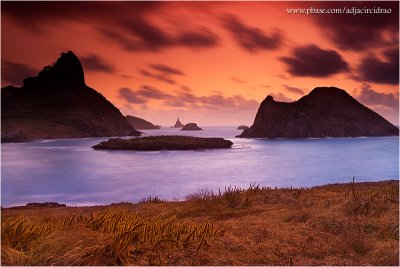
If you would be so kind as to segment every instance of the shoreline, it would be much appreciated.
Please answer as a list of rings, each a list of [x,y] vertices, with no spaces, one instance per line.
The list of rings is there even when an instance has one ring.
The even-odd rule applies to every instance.
[[[356,139],[379,138],[392,138],[397,137],[397,139],[400,139],[399,135],[372,136],[356,136],[334,137],[329,136],[325,137],[316,137],[300,138],[278,137],[274,138],[252,137],[253,138],[239,137],[235,135],[226,137],[222,136],[216,136],[222,138],[243,140],[287,140],[291,141],[298,140],[332,140],[336,139],[340,140],[351,139]],[[139,138],[149,136],[160,136],[158,135],[154,135],[147,133],[143,131],[141,136],[110,136],[88,137],[65,138],[45,139],[38,139],[23,141],[14,141],[0,142],[0,144],[12,144],[35,143],[43,143],[57,141],[74,141],[95,139],[126,138]],[[207,131],[207,127],[225,127],[227,128],[231,126],[202,126],[205,127],[204,131]],[[159,129],[152,129],[149,131],[158,131],[168,129],[170,129],[166,127]],[[177,131],[169,135],[176,135],[181,131]],[[189,136],[186,134],[182,134],[182,136]],[[239,130],[235,129],[238,131],[243,131]],[[150,130],[146,130],[144,131],[148,131]],[[165,135],[169,136],[168,134]],[[234,126],[231,127],[234,128]]]
[[[193,192],[188,195],[184,197],[180,200],[174,199],[163,199],[156,195],[147,197],[135,202],[125,201],[102,204],[103,203],[95,204],[90,204],[88,205],[84,204],[72,205],[62,202],[47,201],[43,202],[32,202],[28,203],[19,205],[5,206],[1,205],[1,209],[23,209],[42,208],[46,208],[45,203],[54,203],[60,205],[64,205],[68,208],[81,208],[100,207],[104,207],[120,205],[135,205],[142,204],[146,199],[151,198],[156,198],[161,200],[165,203],[182,203],[188,201],[185,198],[198,192]],[[319,185],[308,187],[275,187],[277,186],[269,187],[264,188],[270,188],[273,190],[283,190],[287,189],[294,190],[303,190],[318,189],[328,187],[345,187],[350,186],[354,183],[350,182],[344,183],[331,183]],[[388,180],[370,181],[355,181],[355,185],[362,186],[367,186],[376,184],[389,183],[400,183],[400,179],[386,179]],[[43,204],[43,206],[29,207],[31,203]],[[224,192],[220,189],[218,190],[207,190],[210,192]],[[247,190],[247,188],[239,188],[242,190]],[[46,207],[48,208],[53,208],[55,207]]]

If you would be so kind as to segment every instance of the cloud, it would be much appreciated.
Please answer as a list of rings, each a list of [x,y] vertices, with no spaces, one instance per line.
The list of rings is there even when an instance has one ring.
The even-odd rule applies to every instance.
[[[399,26],[398,22],[399,12],[399,5],[398,1],[388,2],[384,2],[380,1],[378,6],[376,2],[353,2],[349,3],[328,1],[330,2],[318,3],[319,7],[334,8],[342,9],[346,7],[348,10],[354,7],[360,9],[368,8],[373,9],[379,8],[391,9],[391,14],[359,14],[355,15],[351,14],[339,14],[331,15],[323,14],[310,16],[314,19],[315,23],[320,29],[326,35],[341,49],[358,51],[364,49],[369,49],[373,47],[381,47],[386,44],[398,44],[398,36]]]
[[[101,58],[97,55],[91,53],[85,56],[81,56],[80,59],[83,65],[85,70],[96,72],[114,73],[116,71],[115,70],[114,66],[110,63]]]
[[[128,88],[120,88],[118,91],[119,98],[125,100],[127,103],[132,104],[141,104],[147,102],[147,99],[142,98],[136,94],[135,93],[132,89]]]
[[[125,31],[123,34],[127,35],[128,33],[131,37],[130,42],[136,43],[136,47],[142,50],[147,50],[156,51],[161,49],[161,48],[173,45],[174,40],[169,36],[159,27],[150,23],[149,21],[144,18],[137,18],[133,19],[129,18],[117,21],[119,22],[120,29]]]
[[[289,85],[284,85],[284,87],[283,85],[284,89],[290,92],[298,94],[303,95],[305,94],[304,90],[297,87],[287,86]]]
[[[366,81],[371,82],[383,84],[399,84],[399,52],[398,47],[397,48],[384,51],[385,61],[381,61],[381,60],[372,55],[364,58],[361,63],[359,67],[360,76]]]
[[[231,78],[231,80],[240,84],[247,84],[247,82],[243,80],[236,76],[235,76]]]
[[[189,31],[181,33],[179,35],[176,39],[176,44],[192,48],[207,48],[216,46],[219,42],[219,38],[213,33],[210,31],[206,29],[202,29],[201,31]]]
[[[223,26],[229,31],[237,43],[245,50],[249,52],[257,52],[261,50],[274,50],[279,48],[282,42],[282,38],[281,33],[277,31],[273,33],[269,36],[264,33],[261,29],[243,24],[238,18],[232,15],[225,15],[222,19]]]
[[[144,51],[159,52],[165,49],[175,47],[184,47],[192,49],[202,49],[216,47],[219,43],[219,38],[209,30],[205,29],[192,29],[191,31],[177,32],[176,30],[174,35],[166,32],[161,28],[152,24],[145,18],[141,18],[140,20],[131,20],[122,24],[122,27],[102,27],[98,28],[99,32],[106,38],[118,44],[123,48],[131,52],[140,51]]]
[[[397,95],[390,93],[380,93],[373,90],[369,84],[364,84],[361,89],[361,91],[357,96],[356,98],[365,105],[376,106],[376,105],[390,107],[398,107],[399,105],[399,99]]]
[[[121,88],[118,90],[118,94],[119,98],[130,104],[144,104],[151,100],[165,100],[173,98],[173,96],[167,93],[162,92],[162,91],[157,88],[150,86],[146,85],[142,85],[140,89],[136,90],[135,90],[128,88]]]
[[[139,1],[141,2],[27,2],[9,2],[2,4],[2,14],[12,19],[22,27],[38,34],[44,34],[49,27],[58,27],[63,24],[71,22],[93,26],[100,35],[104,38],[115,43],[124,49],[131,52],[140,51],[145,51],[158,52],[164,49],[175,47],[185,47],[193,49],[201,49],[214,47],[218,45],[218,37],[208,29],[204,28],[193,28],[189,25],[186,25],[184,30],[177,26],[167,22],[168,18],[162,11],[165,6],[171,7],[174,3],[150,2]],[[150,19],[150,14],[153,18],[157,17],[156,23]]]
[[[9,61],[3,60],[2,59],[1,68],[2,84],[4,83],[14,85],[22,85],[23,80],[26,78],[31,77],[36,75],[39,71],[28,65]]]
[[[253,110],[259,106],[258,102],[251,99],[247,99],[240,95],[226,96],[218,92],[212,94],[207,96],[197,96],[190,92],[192,91],[179,90],[173,93],[168,93],[151,86],[143,85],[140,89],[134,90],[127,88],[122,88],[118,90],[119,98],[124,100],[127,104],[144,104],[152,100],[155,101],[160,101],[165,107],[172,108],[186,108],[204,110],[235,110],[239,111],[244,110]]]
[[[172,85],[176,84],[176,81],[172,79],[167,75],[164,73],[162,73],[156,74],[143,69],[139,69],[139,73],[143,76],[145,77],[149,77]]]
[[[162,92],[162,91],[154,87],[146,85],[144,85],[135,93],[137,94],[141,97],[147,99],[167,99],[172,97],[170,94]]]
[[[62,22],[71,21],[73,22],[103,24],[107,25],[112,24],[122,18],[134,16],[144,16],[149,13],[154,12],[163,7],[164,3],[158,2],[82,2],[39,2],[6,2],[2,3],[2,15],[6,15],[18,23],[24,28],[37,33],[43,33],[48,26],[56,26]]]
[[[168,66],[164,64],[149,64],[150,68],[154,71],[156,71],[156,73],[143,69],[139,69],[139,73],[143,76],[145,77],[149,77],[172,85],[176,84],[176,81],[170,76],[181,76],[185,75],[184,72],[178,69]]]
[[[152,64],[149,66],[153,69],[163,73],[175,75],[185,75],[182,71],[172,67],[162,64]]]
[[[336,51],[332,50],[324,50],[315,45],[307,45],[309,46],[298,47],[294,49],[292,57],[282,57],[280,60],[287,64],[289,73],[295,76],[325,77],[342,72],[348,70],[348,65]]]

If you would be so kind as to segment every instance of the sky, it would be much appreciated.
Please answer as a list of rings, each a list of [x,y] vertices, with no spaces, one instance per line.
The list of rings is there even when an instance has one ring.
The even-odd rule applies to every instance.
[[[24,78],[36,75],[43,67],[55,62],[62,52],[71,50],[80,58],[84,69],[86,84],[101,93],[126,115],[138,116],[159,125],[172,126],[178,116],[183,123],[194,122],[201,126],[214,125],[251,125],[261,102],[267,95],[272,95],[276,101],[291,102],[297,100],[318,86],[334,86],[344,89],[352,96],[397,126],[399,121],[399,2],[300,2],[291,2],[1,2],[1,86],[11,85],[20,86]],[[351,11],[353,7],[360,9],[390,9],[391,13],[367,14],[289,14],[287,9],[338,9]]]

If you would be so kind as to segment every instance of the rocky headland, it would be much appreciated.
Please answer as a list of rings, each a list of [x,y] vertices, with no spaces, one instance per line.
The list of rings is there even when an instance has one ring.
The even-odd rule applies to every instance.
[[[317,87],[307,95],[294,102],[288,103],[275,101],[272,96],[267,96],[260,106],[257,113],[253,124],[249,129],[245,130],[237,137],[252,138],[311,138],[334,137],[388,136],[395,136],[399,135],[399,129],[375,112],[360,103],[344,90],[334,87]]]
[[[78,58],[73,52],[70,51],[62,54],[52,66],[47,66],[35,77],[26,78],[21,87],[8,86],[1,89],[1,142],[19,142],[43,139],[76,138],[110,136],[137,136],[141,133],[134,129],[126,120],[119,110],[101,94],[86,85],[82,65]]]

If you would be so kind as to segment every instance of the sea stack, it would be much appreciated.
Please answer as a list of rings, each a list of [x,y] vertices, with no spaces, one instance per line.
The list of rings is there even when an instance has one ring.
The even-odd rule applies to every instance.
[[[317,87],[307,95],[294,102],[288,103],[275,101],[272,96],[267,96],[260,106],[257,113],[253,124],[249,129],[245,130],[237,137],[252,138],[310,138],[333,137],[350,137],[373,136],[399,136],[399,129],[375,112],[361,104],[344,90],[334,87]]]
[[[174,126],[172,127],[175,128],[182,128],[184,126],[180,121],[178,117],[177,120]]]
[[[18,142],[42,139],[76,138],[89,137],[140,135],[126,120],[119,110],[98,92],[86,85],[82,66],[77,56],[73,52],[69,51],[62,54],[52,66],[47,66],[35,77],[25,78],[22,87],[7,86],[1,89],[1,111],[2,115],[1,126],[1,142]]]
[[[203,130],[202,128],[198,127],[199,126],[195,123],[189,123],[185,125],[182,129],[182,131],[188,131],[199,130]]]

